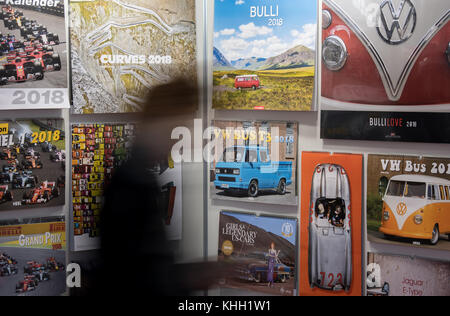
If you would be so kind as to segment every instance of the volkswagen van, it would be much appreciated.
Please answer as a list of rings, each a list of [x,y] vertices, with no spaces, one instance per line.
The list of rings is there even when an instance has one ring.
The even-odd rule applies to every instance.
[[[352,280],[352,256],[350,196],[350,187],[347,173],[342,166],[331,164],[322,164],[317,166],[313,175],[311,190],[309,232],[309,246],[308,250],[309,280],[310,286],[332,291],[349,291]]]
[[[235,81],[235,88],[239,90],[243,88],[250,88],[254,90],[260,88],[260,81],[257,75],[244,75],[242,76],[236,76]]]
[[[214,183],[217,190],[222,190],[226,193],[239,192],[247,192],[248,196],[256,198],[261,190],[265,190],[276,189],[277,193],[281,195],[285,195],[287,191],[287,186],[292,185],[292,162],[284,161],[272,161],[268,149],[269,148],[256,146],[236,146],[225,149],[222,157],[216,165],[215,173],[216,175]]]
[[[408,238],[429,240],[432,245],[436,245],[439,240],[440,234],[445,234],[450,235],[450,181],[436,177],[417,175],[401,175],[391,177],[383,199],[382,219],[379,231],[388,236],[392,236]]]

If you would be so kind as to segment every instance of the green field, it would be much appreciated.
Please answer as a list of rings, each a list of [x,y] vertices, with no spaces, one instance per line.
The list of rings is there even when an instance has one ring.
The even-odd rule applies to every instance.
[[[213,78],[214,87],[213,98],[213,108],[223,110],[251,110],[258,106],[264,106],[264,110],[297,111],[309,111],[311,108],[314,86],[314,66],[290,69],[255,71],[244,70],[214,71]],[[236,90],[234,86],[235,77],[241,75],[258,75],[262,86],[260,89],[254,91],[250,89]]]
[[[378,220],[371,219],[367,218],[367,230],[370,231],[378,232],[381,225],[381,222]]]
[[[373,231],[378,231],[378,230],[381,225],[382,212],[383,202],[381,196],[378,194],[368,194],[367,197],[367,229]]]

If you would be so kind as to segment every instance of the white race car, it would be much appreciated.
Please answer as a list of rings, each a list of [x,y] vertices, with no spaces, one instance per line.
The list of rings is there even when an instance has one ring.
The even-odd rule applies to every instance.
[[[309,236],[309,278],[310,286],[333,291],[350,290],[352,278],[352,250],[351,233],[350,210],[350,190],[349,181],[345,170],[341,166],[330,164],[322,164],[317,166],[313,176],[312,183],[310,207]]]

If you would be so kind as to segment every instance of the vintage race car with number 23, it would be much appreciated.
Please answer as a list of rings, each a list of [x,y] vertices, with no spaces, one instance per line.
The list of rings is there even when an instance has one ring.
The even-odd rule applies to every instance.
[[[316,167],[312,181],[310,207],[309,236],[309,280],[311,288],[317,287],[323,289],[333,291],[349,291],[352,280],[352,253],[350,207],[350,188],[347,174],[342,166],[331,164],[321,164]]]

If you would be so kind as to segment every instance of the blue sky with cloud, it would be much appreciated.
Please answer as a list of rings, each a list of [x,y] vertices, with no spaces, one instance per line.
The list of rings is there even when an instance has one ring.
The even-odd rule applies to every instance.
[[[223,214],[234,217],[240,221],[258,227],[274,234],[283,238],[287,240],[294,245],[296,240],[297,220],[293,219],[270,217],[259,217],[247,214],[242,214],[230,212],[223,212]],[[282,235],[282,228],[284,223],[290,223],[294,229],[293,233],[291,237],[287,237]]]
[[[214,39],[214,44],[225,56],[230,61],[241,58],[258,57],[268,58],[278,55],[298,45],[303,45],[315,50],[315,45],[317,30],[317,0],[215,0]],[[275,13],[277,4],[279,14],[278,18],[283,19],[283,26],[272,26],[268,24],[269,17],[250,17],[250,6],[266,6],[269,14],[271,5]]]

